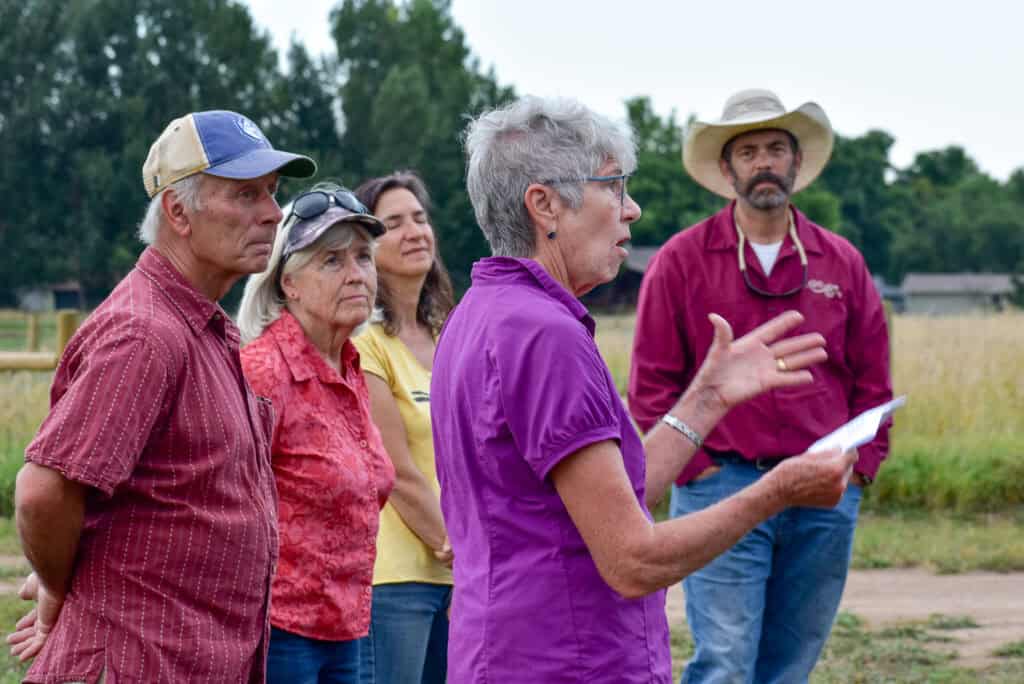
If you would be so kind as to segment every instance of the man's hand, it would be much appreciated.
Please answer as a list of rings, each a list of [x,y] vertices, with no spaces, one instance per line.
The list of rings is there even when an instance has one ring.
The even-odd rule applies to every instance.
[[[783,461],[769,473],[780,489],[783,500],[787,506],[800,506],[830,508],[838,504],[842,497],[852,473],[852,469],[858,457],[855,449],[842,454],[837,448],[829,451],[812,454],[806,454]]]
[[[783,334],[803,322],[803,316],[797,311],[788,311],[768,321],[738,340],[733,340],[732,328],[725,319],[715,314],[710,314],[709,319],[714,327],[714,338],[707,355],[690,387],[696,391],[710,391],[719,401],[723,410],[727,410],[767,390],[812,382],[812,373],[803,369],[826,360],[825,341],[821,334],[811,333],[779,340]]]
[[[36,574],[31,573],[19,591],[19,596],[25,600],[36,600],[38,604],[16,623],[14,632],[6,637],[11,649],[11,654],[23,662],[35,657],[41,650],[55,625],[64,603],[65,596],[54,594],[39,584]]]

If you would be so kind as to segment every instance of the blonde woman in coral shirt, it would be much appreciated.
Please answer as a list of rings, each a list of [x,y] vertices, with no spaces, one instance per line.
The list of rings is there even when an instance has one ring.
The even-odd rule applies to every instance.
[[[248,345],[241,351],[243,370],[255,393],[272,401],[275,416],[271,455],[278,496],[280,555],[272,587],[267,681],[271,684],[354,684],[359,681],[360,645],[369,628],[371,583],[379,515],[394,482],[394,472],[370,413],[370,398],[351,336],[369,318],[377,290],[373,240],[383,234],[383,226],[345,189],[330,187],[300,194],[291,205],[290,215],[278,232],[267,270],[248,281],[239,314],[239,326]]]

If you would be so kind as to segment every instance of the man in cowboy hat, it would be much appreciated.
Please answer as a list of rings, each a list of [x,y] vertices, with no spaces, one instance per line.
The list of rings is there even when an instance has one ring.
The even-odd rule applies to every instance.
[[[818,331],[825,337],[829,360],[812,368],[814,384],[767,392],[730,413],[710,435],[680,475],[672,492],[671,513],[674,517],[706,508],[747,486],[785,458],[804,452],[808,446],[857,414],[891,398],[887,333],[882,304],[860,253],[844,239],[815,224],[791,204],[790,196],[810,184],[827,164],[834,138],[825,112],[813,102],[788,112],[772,92],[748,89],[730,97],[719,122],[695,122],[687,131],[683,152],[684,167],[699,184],[730,201],[720,212],[675,235],[658,251],[647,270],[641,290],[629,388],[629,408],[640,427],[646,431],[664,416],[693,378],[711,343],[714,331],[707,318],[711,312],[724,316],[740,336],[788,308],[800,311],[806,320],[793,334]],[[829,633],[845,582],[862,488],[871,482],[887,452],[887,432],[884,428],[873,442],[861,448],[846,494],[835,509],[792,508],[756,527],[731,550],[683,581],[687,602],[687,618],[697,649],[683,676],[683,682],[806,682]]]

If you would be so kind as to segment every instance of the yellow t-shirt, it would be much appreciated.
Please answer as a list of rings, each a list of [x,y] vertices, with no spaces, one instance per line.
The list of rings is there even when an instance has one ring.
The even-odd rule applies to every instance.
[[[414,464],[424,475],[435,493],[439,495],[439,486],[435,466],[430,413],[430,388],[431,372],[425,368],[397,336],[389,336],[380,324],[374,323],[353,339],[359,352],[362,370],[383,379],[391,390],[405,425],[409,450]],[[374,585],[403,582],[420,582],[438,584],[452,584],[452,572],[435,558],[432,551],[405,524],[393,506],[389,502],[381,511],[373,581]]]

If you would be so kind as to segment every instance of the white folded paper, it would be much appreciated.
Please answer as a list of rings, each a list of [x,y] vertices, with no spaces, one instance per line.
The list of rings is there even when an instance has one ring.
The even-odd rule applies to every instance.
[[[845,452],[872,441],[883,421],[890,417],[894,410],[906,404],[906,395],[902,395],[890,401],[862,413],[836,430],[818,440],[806,450],[810,453],[819,452],[837,448]]]

